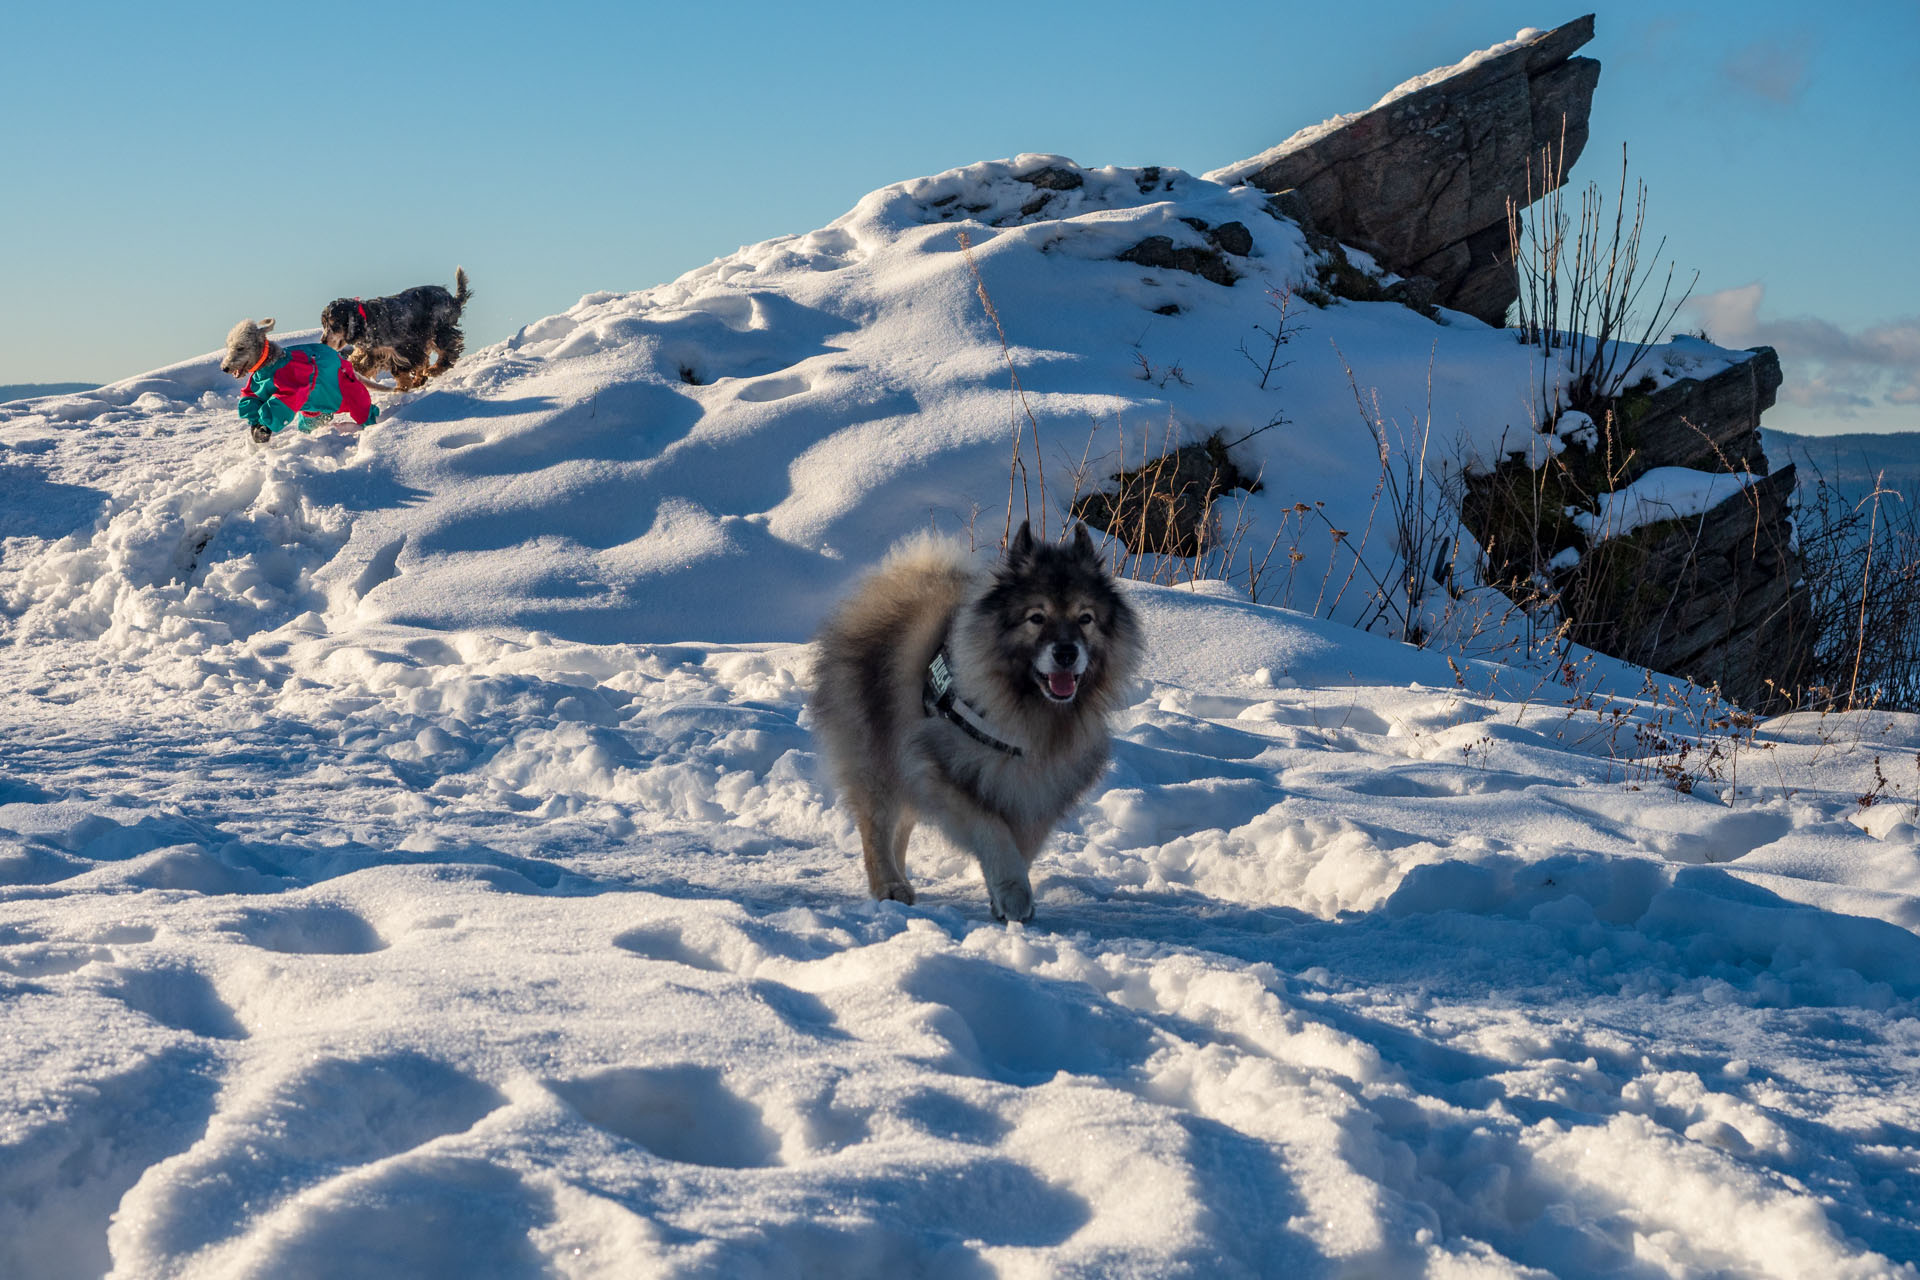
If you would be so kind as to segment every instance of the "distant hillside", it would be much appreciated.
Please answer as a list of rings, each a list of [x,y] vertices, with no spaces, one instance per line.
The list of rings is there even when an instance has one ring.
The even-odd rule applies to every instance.
[[[1887,485],[1898,490],[1910,501],[1920,501],[1920,431],[1892,433],[1855,433],[1825,436],[1809,436],[1762,428],[1766,449],[1775,466],[1790,460],[1802,468],[1801,482],[1810,484],[1818,474],[1855,501],[1871,491],[1875,478],[1884,471]]]
[[[0,384],[0,402],[4,402],[48,395],[69,394],[93,389],[100,384],[89,382],[62,382],[51,383]]]

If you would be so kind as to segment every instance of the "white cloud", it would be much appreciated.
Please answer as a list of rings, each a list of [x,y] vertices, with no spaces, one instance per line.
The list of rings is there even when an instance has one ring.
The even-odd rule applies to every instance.
[[[1757,312],[1764,295],[1764,285],[1757,281],[1751,284],[1692,297],[1685,306],[1707,330],[1712,339],[1724,346],[1740,347],[1754,344],[1752,337],[1757,328]]]
[[[1726,346],[1770,345],[1779,352],[1787,379],[1780,396],[1784,402],[1830,411],[1841,418],[1884,405],[1920,404],[1920,317],[1904,317],[1851,332],[1819,317],[1762,318],[1765,284],[1756,283],[1701,295],[1690,300],[1685,309],[1704,325],[1711,339]]]

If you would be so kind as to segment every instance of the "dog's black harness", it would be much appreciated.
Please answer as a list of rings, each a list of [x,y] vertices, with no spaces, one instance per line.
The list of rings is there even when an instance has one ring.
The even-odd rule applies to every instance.
[[[929,664],[923,688],[923,713],[929,716],[939,716],[953,723],[969,736],[987,747],[1016,758],[1024,756],[1023,749],[993,736],[981,710],[959,696],[955,688],[950,653],[944,642]]]

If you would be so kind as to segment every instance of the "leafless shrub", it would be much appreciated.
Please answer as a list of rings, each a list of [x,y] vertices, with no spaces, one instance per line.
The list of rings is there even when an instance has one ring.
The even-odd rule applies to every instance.
[[[1644,266],[1641,257],[1647,201],[1645,182],[1635,180],[1634,219],[1626,221],[1628,168],[1623,144],[1620,183],[1612,220],[1605,218],[1605,199],[1597,183],[1589,183],[1582,193],[1577,228],[1564,208],[1564,122],[1561,146],[1544,148],[1537,160],[1543,179],[1551,175],[1551,189],[1537,196],[1533,189],[1533,162],[1529,163],[1527,205],[1508,202],[1509,253],[1517,276],[1516,328],[1522,341],[1537,346],[1545,355],[1564,350],[1573,380],[1567,391],[1570,404],[1598,418],[1630,382],[1634,370],[1690,295],[1698,274],[1675,297],[1671,262],[1663,277],[1657,269],[1664,238]],[[1558,405],[1558,389],[1552,385],[1554,363],[1550,358],[1542,367],[1541,405],[1549,412]],[[1656,278],[1663,286],[1644,317],[1640,305]]]
[[[1279,360],[1280,352],[1303,327],[1292,321],[1289,314],[1294,296],[1291,288],[1283,285],[1266,290],[1269,305],[1276,313],[1272,327],[1257,324],[1252,327],[1265,341],[1251,351],[1243,339],[1239,351],[1260,375],[1259,388],[1266,391],[1272,376],[1292,363]]]
[[[1882,708],[1920,711],[1920,511],[1881,479],[1870,493],[1852,503],[1812,463],[1802,463],[1814,472],[1812,483],[1803,483],[1794,521],[1812,602],[1813,659],[1808,704],[1843,709]]]
[[[1336,347],[1357,407],[1378,455],[1380,471],[1375,490],[1375,506],[1384,498],[1394,539],[1395,563],[1386,579],[1375,578],[1373,609],[1363,625],[1370,631],[1379,623],[1406,643],[1421,644],[1426,640],[1428,598],[1448,582],[1450,568],[1462,548],[1461,502],[1465,494],[1459,469],[1436,457],[1432,462],[1444,471],[1438,479],[1431,473],[1433,353],[1429,360],[1426,413],[1409,428],[1389,419],[1382,410],[1377,390],[1363,394],[1353,369]]]

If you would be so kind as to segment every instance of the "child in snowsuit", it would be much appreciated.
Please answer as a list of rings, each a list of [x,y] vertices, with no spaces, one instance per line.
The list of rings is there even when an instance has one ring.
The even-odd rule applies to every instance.
[[[262,443],[292,424],[305,433],[331,420],[334,414],[344,412],[358,428],[379,420],[368,390],[348,362],[333,348],[317,343],[282,348],[265,337],[275,322],[270,318],[258,326],[245,319],[230,332],[222,370],[247,382],[238,406],[239,416],[250,425],[252,439]]]

